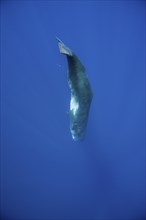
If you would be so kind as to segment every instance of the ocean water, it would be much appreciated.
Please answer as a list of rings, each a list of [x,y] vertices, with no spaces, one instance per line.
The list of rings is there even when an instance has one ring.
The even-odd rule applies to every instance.
[[[145,1],[25,1],[6,1],[0,1],[1,9],[1,181],[1,219],[14,220],[75,219],[95,219],[135,219],[140,220],[145,218],[145,77],[145,33],[146,5]],[[68,113],[69,109],[70,93],[67,82],[67,65],[66,58],[59,53],[56,36],[66,44],[79,56],[87,71],[94,94],[90,112],[85,141],[76,142],[72,140],[69,128],[69,118]]]

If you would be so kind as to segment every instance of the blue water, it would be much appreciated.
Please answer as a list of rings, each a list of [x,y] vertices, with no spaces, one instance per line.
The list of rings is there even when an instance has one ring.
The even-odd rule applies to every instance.
[[[136,219],[140,220],[145,218],[145,21],[146,5],[145,1],[39,1],[6,1],[1,1],[1,219],[17,220],[70,219]],[[77,54],[85,66],[93,89],[94,95],[89,117],[86,138],[81,142],[74,142],[69,131],[69,118],[68,114],[70,94],[67,82],[67,65],[66,58],[60,54],[57,46],[56,35]]]

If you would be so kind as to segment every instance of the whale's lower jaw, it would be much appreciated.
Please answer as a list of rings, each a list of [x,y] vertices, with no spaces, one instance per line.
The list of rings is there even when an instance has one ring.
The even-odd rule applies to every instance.
[[[76,141],[80,140],[84,140],[86,130],[87,118],[85,118],[81,123],[80,118],[80,116],[78,116],[74,118],[72,117],[71,116],[70,125],[70,130],[72,137],[73,140]]]
[[[85,129],[79,128],[79,127],[75,129],[74,130],[71,126],[70,128],[70,130],[72,137],[72,139],[75,141],[80,141],[84,140],[85,134]]]
[[[83,137],[79,136],[78,136],[71,131],[72,137],[73,140],[76,141],[83,141],[84,139],[85,134]]]
[[[75,99],[73,96],[71,99],[71,106],[72,104],[74,107],[75,108],[70,108],[70,130],[72,137],[72,138],[74,141],[83,140],[85,136],[87,122],[88,120],[88,114],[89,112],[90,104],[89,102],[87,107],[87,105],[83,105],[79,99],[79,101],[74,103],[74,105],[72,103],[72,100],[76,100]]]

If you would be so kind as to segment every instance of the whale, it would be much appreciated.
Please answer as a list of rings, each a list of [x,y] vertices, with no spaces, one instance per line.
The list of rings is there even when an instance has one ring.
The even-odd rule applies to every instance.
[[[60,53],[66,56],[67,57],[68,69],[68,83],[70,90],[71,94],[70,103],[69,118],[70,116],[70,130],[72,137],[74,141],[84,140],[86,132],[87,122],[88,122],[89,112],[93,96],[93,92],[84,66],[81,62],[77,55],[67,46],[57,37],[56,38],[58,42],[58,46]]]

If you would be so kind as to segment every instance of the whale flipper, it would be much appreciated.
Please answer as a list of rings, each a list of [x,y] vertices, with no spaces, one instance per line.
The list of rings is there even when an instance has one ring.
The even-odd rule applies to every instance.
[[[84,138],[88,119],[89,110],[93,95],[91,87],[84,67],[80,60],[79,59],[72,50],[65,45],[60,39],[56,37],[58,41],[58,45],[60,53],[66,55],[68,63],[68,83],[71,90],[70,111],[70,129],[72,136],[73,140],[81,140]]]

